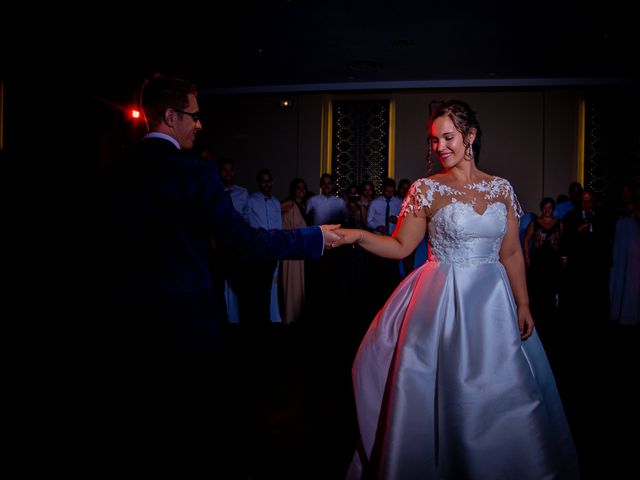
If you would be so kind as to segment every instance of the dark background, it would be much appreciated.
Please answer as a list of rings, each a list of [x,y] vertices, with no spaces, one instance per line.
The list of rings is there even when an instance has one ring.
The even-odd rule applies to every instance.
[[[161,415],[148,407],[154,398],[166,398],[157,361],[144,368],[135,362],[128,370],[124,359],[105,359],[105,369],[78,368],[87,360],[79,332],[95,312],[87,286],[95,242],[91,228],[92,174],[99,161],[96,147],[112,122],[97,105],[112,105],[114,110],[135,102],[137,90],[146,76],[158,71],[192,79],[203,94],[291,91],[379,90],[383,88],[585,86],[606,90],[637,85],[638,29],[631,3],[615,0],[591,5],[575,1],[351,1],[269,0],[259,2],[207,3],[178,2],[171,8],[102,2],[73,8],[62,5],[13,5],[2,14],[0,77],[3,83],[3,139],[1,171],[4,217],[6,320],[5,346],[13,354],[8,370],[19,382],[7,389],[20,408],[9,411],[19,425],[11,439],[29,463],[53,472],[94,473],[104,465],[115,465],[119,474],[127,465],[122,454],[105,446],[124,439],[135,457],[139,445],[125,433],[128,423],[105,429],[113,412],[125,409],[141,391],[158,393],[136,407],[156,426]],[[290,478],[309,478],[308,471],[339,473],[348,462],[354,436],[348,373],[356,337],[343,339],[343,345],[328,344],[330,337],[291,332],[275,335],[280,349],[269,356],[272,366],[258,387],[273,407],[255,415],[261,420],[240,425],[258,438],[238,461],[290,472]],[[629,390],[637,376],[637,334],[577,324],[565,328],[552,339],[550,355],[587,474],[584,478],[623,478],[637,451],[637,398]],[[614,109],[621,122],[638,116],[637,110]],[[115,378],[105,379],[105,371],[125,373],[127,391]],[[161,471],[162,463],[153,455],[148,463]],[[78,463],[78,450],[90,466]],[[120,368],[109,371],[109,360]]]

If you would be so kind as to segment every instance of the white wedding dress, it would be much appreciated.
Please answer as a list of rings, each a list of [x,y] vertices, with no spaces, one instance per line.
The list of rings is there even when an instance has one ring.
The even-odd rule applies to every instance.
[[[425,212],[429,219],[429,260],[401,283],[375,318],[361,344],[353,366],[353,380],[361,442],[348,473],[348,478],[422,479],[459,479],[514,480],[571,479],[579,477],[576,453],[552,372],[539,338],[535,332],[528,340],[521,341],[517,322],[516,307],[506,272],[499,260],[500,245],[507,230],[507,216],[516,219],[521,211],[510,184],[502,178],[496,177],[491,180],[469,185],[460,190],[455,190],[431,178],[421,179],[414,183],[403,205],[401,216]]]

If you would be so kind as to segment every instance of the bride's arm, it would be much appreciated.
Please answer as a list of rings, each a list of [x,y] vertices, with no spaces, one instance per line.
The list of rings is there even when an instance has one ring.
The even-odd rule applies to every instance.
[[[399,218],[393,237],[378,235],[364,230],[350,229],[339,229],[335,231],[342,237],[334,246],[356,243],[366,250],[378,256],[394,259],[400,259],[404,258],[414,251],[417,246],[424,237],[426,232],[426,216],[423,211],[416,214],[408,212],[403,216]]]
[[[510,210],[507,216],[507,231],[503,239],[500,251],[500,260],[506,270],[517,307],[519,326],[522,339],[528,338],[531,334],[533,330],[534,324],[529,308],[529,301],[526,283],[525,269],[521,245],[519,239],[519,222],[517,216]]]

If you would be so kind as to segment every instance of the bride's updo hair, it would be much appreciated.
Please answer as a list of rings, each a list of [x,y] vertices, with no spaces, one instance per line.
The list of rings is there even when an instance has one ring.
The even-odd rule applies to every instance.
[[[472,145],[473,157],[476,164],[478,164],[481,150],[481,130],[474,111],[469,106],[467,103],[459,100],[449,100],[441,103],[431,115],[427,127],[427,132],[431,132],[432,125],[435,119],[444,116],[448,116],[452,121],[457,130],[462,134],[463,140],[463,144],[468,147],[467,137],[473,127],[476,131],[475,139]],[[431,163],[431,156],[429,156],[429,162]],[[431,155],[431,148],[429,152]]]

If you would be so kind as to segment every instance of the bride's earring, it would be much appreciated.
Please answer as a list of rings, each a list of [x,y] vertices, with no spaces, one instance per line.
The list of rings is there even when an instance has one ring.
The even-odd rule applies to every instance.
[[[472,145],[473,144],[469,143],[467,148],[467,152],[466,152],[469,159],[470,160],[472,160],[474,158],[474,154],[473,150]]]

